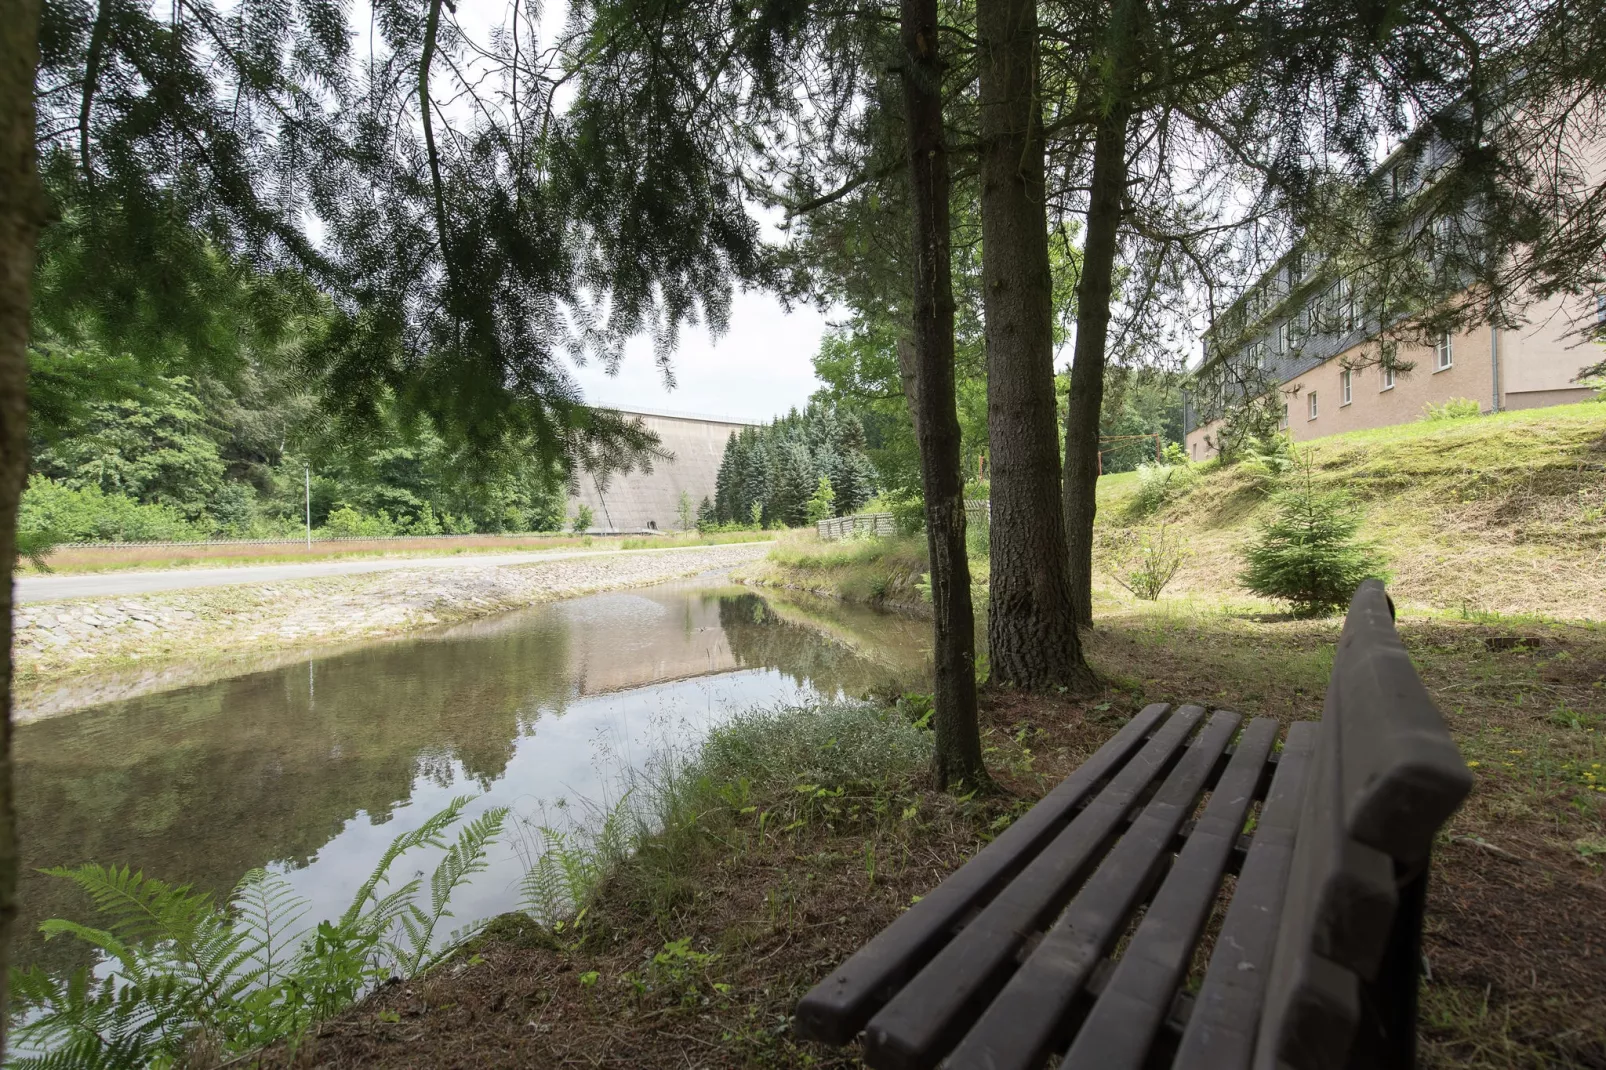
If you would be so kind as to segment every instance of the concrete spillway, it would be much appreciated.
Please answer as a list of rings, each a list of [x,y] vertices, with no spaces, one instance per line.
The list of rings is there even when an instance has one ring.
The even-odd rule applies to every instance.
[[[682,492],[689,496],[694,512],[704,497],[714,500],[716,479],[730,435],[752,425],[713,418],[622,412],[625,417],[636,417],[660,438],[662,448],[674,459],[654,461],[651,472],[636,471],[612,476],[604,485],[589,472],[579,472],[578,500],[593,510],[593,530],[609,531],[676,530],[680,527],[678,508]]]

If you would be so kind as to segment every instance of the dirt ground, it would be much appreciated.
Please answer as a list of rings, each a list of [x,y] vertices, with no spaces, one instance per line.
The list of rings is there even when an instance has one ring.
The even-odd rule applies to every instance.
[[[801,995],[1095,750],[1131,712],[1150,700],[1193,700],[1287,720],[1317,718],[1338,624],[1248,619],[1229,615],[1147,611],[1111,615],[1091,636],[1090,655],[1109,683],[1102,694],[1080,699],[990,694],[983,703],[987,756],[1002,793],[964,800],[916,789],[898,821],[841,818],[783,831],[741,824],[734,837],[693,857],[633,861],[607,883],[578,928],[553,934],[523,919],[501,918],[479,943],[427,977],[391,985],[260,1065],[310,1067],[843,1067],[860,1065],[855,1054],[793,1039],[788,1015]],[[1402,621],[1402,634],[1477,775],[1474,795],[1441,836],[1434,862],[1423,951],[1430,974],[1421,991],[1420,1062],[1427,1067],[1606,1067],[1606,791],[1600,786],[1606,701],[1606,639],[1597,629],[1530,625],[1520,631],[1489,622]]]

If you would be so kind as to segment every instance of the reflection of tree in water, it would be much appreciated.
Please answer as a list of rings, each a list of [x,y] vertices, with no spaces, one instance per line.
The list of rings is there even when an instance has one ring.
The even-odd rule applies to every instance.
[[[459,768],[484,789],[503,774],[521,733],[543,713],[561,709],[570,697],[567,628],[549,615],[533,625],[496,635],[372,647],[320,661],[115,704],[17,728],[17,794],[24,854],[22,939],[17,961],[61,966],[74,950],[63,940],[44,945],[34,931],[46,916],[86,917],[88,904],[66,882],[36,874],[37,867],[86,863],[122,864],[222,894],[250,868],[274,861],[303,866],[360,811],[379,824],[410,797],[417,777],[448,785]]]
[[[871,671],[862,658],[849,647],[808,626],[780,617],[759,594],[719,595],[720,623],[737,664],[745,668],[773,668],[800,685],[811,685],[823,691],[832,691],[839,687],[851,690],[869,685]]]

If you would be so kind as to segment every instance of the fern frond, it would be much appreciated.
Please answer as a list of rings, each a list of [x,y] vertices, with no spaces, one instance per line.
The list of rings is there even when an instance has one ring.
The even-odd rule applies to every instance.
[[[388,880],[388,871],[398,858],[416,848],[425,846],[445,848],[444,834],[460,817],[464,807],[473,800],[474,796],[457,796],[443,809],[428,819],[417,829],[402,833],[394,839],[354,898],[341,920],[342,924],[352,922],[364,914],[379,885]]]
[[[508,807],[492,807],[463,828],[455,842],[450,846],[432,874],[430,910],[426,914],[420,911],[404,920],[410,947],[408,956],[404,960],[404,974],[415,974],[432,960],[430,950],[440,921],[451,916],[449,905],[452,894],[474,875],[486,869],[488,849],[501,833],[509,812]]]
[[[228,974],[247,987],[270,986],[277,981],[292,949],[300,943],[307,930],[295,927],[305,915],[309,905],[284,878],[260,868],[249,872],[237,883],[230,906],[243,928],[246,938],[228,967]],[[249,963],[253,968],[239,973]]]

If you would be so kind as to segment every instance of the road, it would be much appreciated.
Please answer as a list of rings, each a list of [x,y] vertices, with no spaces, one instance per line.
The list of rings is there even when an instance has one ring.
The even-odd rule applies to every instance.
[[[709,549],[705,545],[628,550],[533,551],[429,557],[313,562],[292,564],[65,575],[28,575],[17,578],[15,588],[17,602],[37,602],[88,597],[116,597],[204,587],[256,584],[407,569],[445,569],[480,566],[519,565],[566,559],[627,554],[657,554]]]

